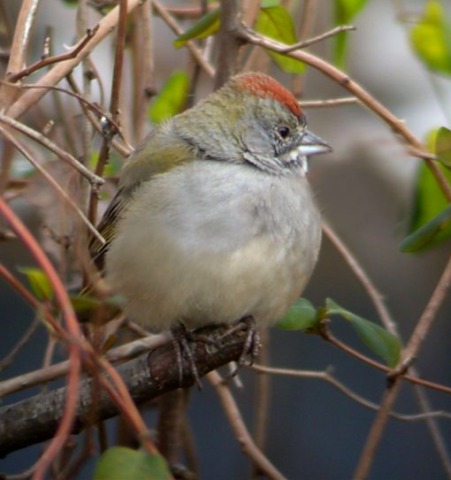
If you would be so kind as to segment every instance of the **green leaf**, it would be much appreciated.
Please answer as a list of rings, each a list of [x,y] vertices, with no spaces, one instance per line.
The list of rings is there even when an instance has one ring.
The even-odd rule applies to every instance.
[[[18,271],[26,276],[33,294],[41,301],[47,301],[52,299],[54,294],[52,286],[46,274],[40,269],[33,267],[19,267]]]
[[[257,32],[287,45],[293,44],[297,42],[293,21],[289,12],[282,5],[276,5],[260,9],[255,28]],[[304,73],[305,69],[304,63],[280,53],[276,53],[269,50],[265,50],[269,56],[273,59],[280,68],[287,73],[294,74],[300,74]]]
[[[85,294],[76,294],[70,296],[70,300],[72,305],[74,309],[77,313],[85,313],[90,312],[102,305],[106,305],[114,308],[115,309],[120,309],[124,307],[125,301],[124,297],[121,295],[114,295],[104,299],[102,301],[96,298],[89,296]]]
[[[418,169],[413,210],[408,231],[409,236],[415,232],[418,234],[418,238],[402,241],[407,242],[407,246],[402,244],[403,251],[417,251],[426,247],[431,247],[436,245],[451,237],[451,226],[446,219],[446,212],[449,204],[445,196],[439,187],[435,178],[427,166],[422,162]],[[449,183],[451,183],[451,171],[442,165],[438,164],[438,166]],[[426,228],[420,232],[422,227]]]
[[[447,167],[451,168],[451,130],[445,127],[442,127],[438,129],[435,147],[435,152],[437,156],[437,160]]]
[[[284,330],[303,330],[314,327],[317,323],[317,318],[316,309],[308,299],[300,298],[290,309],[286,315],[277,323],[277,328]]]
[[[97,299],[86,295],[78,294],[76,295],[71,295],[70,298],[71,303],[75,312],[80,313],[84,313],[89,312],[95,309],[100,306],[101,302]]]
[[[335,0],[335,26],[350,24],[356,15],[360,12],[367,2],[367,0]],[[349,32],[340,32],[335,38],[333,59],[334,57],[334,63],[340,68],[345,68],[346,60],[347,47],[349,36]]]
[[[162,456],[134,450],[124,447],[112,447],[102,454],[96,466],[93,479],[96,480],[124,480],[124,478],[136,480],[167,480],[172,478],[166,463]]]
[[[434,245],[439,241],[451,236],[451,204],[446,209],[439,214],[420,228],[409,235],[401,242],[400,250],[405,253],[411,253],[423,250]]]
[[[413,50],[424,64],[433,71],[446,74],[451,74],[451,25],[445,17],[443,8],[439,1],[435,0],[430,0],[426,3],[423,16],[420,20],[410,31],[410,40]]]
[[[179,48],[185,45],[187,41],[194,39],[202,39],[212,35],[218,31],[220,24],[220,9],[218,8],[209,12],[203,16],[196,22],[185,32],[176,39],[173,43],[176,48]]]
[[[332,300],[327,298],[326,307],[330,316],[336,314],[341,316],[349,322],[356,332],[363,343],[386,362],[388,366],[393,367],[397,365],[400,357],[401,345],[398,339],[389,332],[380,326],[357,315],[345,309]]]
[[[171,75],[159,93],[154,100],[150,108],[149,113],[150,118],[154,123],[158,124],[181,112],[185,106],[189,88],[189,79],[186,73],[182,71],[174,71]]]

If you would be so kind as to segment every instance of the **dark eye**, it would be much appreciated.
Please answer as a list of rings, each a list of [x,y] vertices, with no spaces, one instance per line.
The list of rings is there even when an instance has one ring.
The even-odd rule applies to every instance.
[[[290,128],[285,126],[281,126],[277,128],[277,132],[279,136],[283,139],[286,139],[290,134]]]

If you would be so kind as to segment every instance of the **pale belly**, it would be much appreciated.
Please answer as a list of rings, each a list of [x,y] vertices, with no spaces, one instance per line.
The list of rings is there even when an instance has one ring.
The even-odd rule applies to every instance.
[[[241,167],[210,162],[211,166],[202,165],[202,173],[197,165],[182,167],[171,173],[172,178],[162,175],[143,186],[136,199],[119,224],[117,235],[106,258],[107,278],[116,290],[126,297],[126,313],[135,321],[150,329],[165,330],[182,321],[189,328],[212,323],[230,323],[249,315],[254,317],[259,326],[267,325],[278,320],[302,292],[314,268],[320,245],[320,220],[304,177],[276,177]]]

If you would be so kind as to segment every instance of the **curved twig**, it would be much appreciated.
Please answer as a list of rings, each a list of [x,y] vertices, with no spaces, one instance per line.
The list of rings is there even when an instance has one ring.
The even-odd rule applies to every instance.
[[[206,376],[215,389],[223,406],[224,410],[235,433],[237,439],[243,451],[258,467],[268,478],[275,480],[284,480],[285,478],[274,466],[269,460],[257,447],[251,437],[245,425],[240,412],[232,395],[228,386],[217,371],[213,371]]]

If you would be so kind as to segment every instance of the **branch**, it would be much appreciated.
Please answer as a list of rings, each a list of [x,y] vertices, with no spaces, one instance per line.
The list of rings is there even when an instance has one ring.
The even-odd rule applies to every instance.
[[[60,422],[68,390],[64,387],[3,407],[0,411],[0,456],[52,438]],[[117,369],[125,383],[135,403],[139,405],[176,388],[187,388],[194,384],[191,365],[186,359],[182,359],[182,384],[179,383],[180,372],[177,357],[173,344],[166,344],[148,353],[142,355],[124,364]],[[231,334],[223,336],[230,327],[222,326],[213,328],[207,328],[197,332],[207,337],[190,343],[194,361],[201,376],[239,358],[245,344],[245,335],[243,330],[238,330]],[[119,412],[114,400],[104,392],[97,394],[91,390],[96,381],[90,378],[80,382],[80,393],[72,433],[78,433],[89,425],[93,409],[96,414],[96,419],[103,420],[116,416]]]
[[[254,463],[265,476],[273,480],[284,480],[285,478],[272,464],[269,460],[260,450],[255,444],[248,431],[244,423],[243,419],[234,399],[227,384],[217,372],[211,372],[208,376],[210,383],[214,386],[238,441],[243,451]]]
[[[95,34],[89,40],[75,57],[56,64],[49,72],[45,74],[37,81],[36,85],[55,85],[65,77],[88,55],[89,55],[97,44],[110,34],[118,22],[119,16],[119,7],[116,7],[100,20]],[[11,117],[16,118],[20,116],[39,101],[46,92],[46,90],[31,90],[26,92],[8,109],[7,114]],[[129,12],[141,4],[143,0],[129,0],[127,4]]]
[[[160,2],[156,0],[151,0],[155,11],[174,33],[179,37],[183,32],[183,30],[169,13],[167,8],[163,6]],[[200,49],[196,45],[193,41],[187,41],[186,46],[196,61],[210,78],[215,76],[215,70],[209,62],[204,57]]]
[[[368,477],[376,452],[381,440],[392,407],[398,396],[404,375],[404,371],[409,365],[414,355],[416,355],[438,311],[444,300],[451,281],[451,259],[450,259],[423,313],[420,318],[414,331],[403,353],[402,360],[399,365],[392,373],[392,380],[381,401],[381,407],[373,422],[367,439],[358,462],[353,478],[356,480],[363,480]]]
[[[218,50],[217,55],[218,63],[215,80],[215,89],[221,87],[230,77],[236,73],[238,53],[240,47],[244,41],[236,34],[239,30],[240,20],[240,2],[236,0],[220,0],[220,26],[217,45]]]
[[[84,38],[74,47],[68,52],[61,54],[43,58],[26,68],[16,73],[8,72],[6,77],[7,81],[14,83],[26,76],[30,75],[36,71],[46,66],[74,58],[80,53],[88,42],[94,35],[98,29],[98,25],[92,29],[88,29]]]
[[[331,369],[320,371],[310,371],[285,368],[270,367],[258,364],[254,364],[250,368],[259,373],[271,375],[276,375],[290,377],[322,380],[330,384],[347,397],[366,408],[375,411],[379,410],[379,405],[361,396],[341,382],[332,374]],[[397,420],[409,422],[410,421],[422,421],[434,418],[442,418],[451,419],[451,413],[444,411],[429,411],[425,413],[413,414],[403,414],[391,411],[390,416]]]
[[[66,162],[75,169],[89,181],[94,189],[103,184],[104,180],[100,177],[97,176],[88,169],[75,158],[46,137],[42,134],[36,131],[22,123],[17,121],[10,117],[0,114],[0,122],[20,132],[36,141],[45,147]]]

